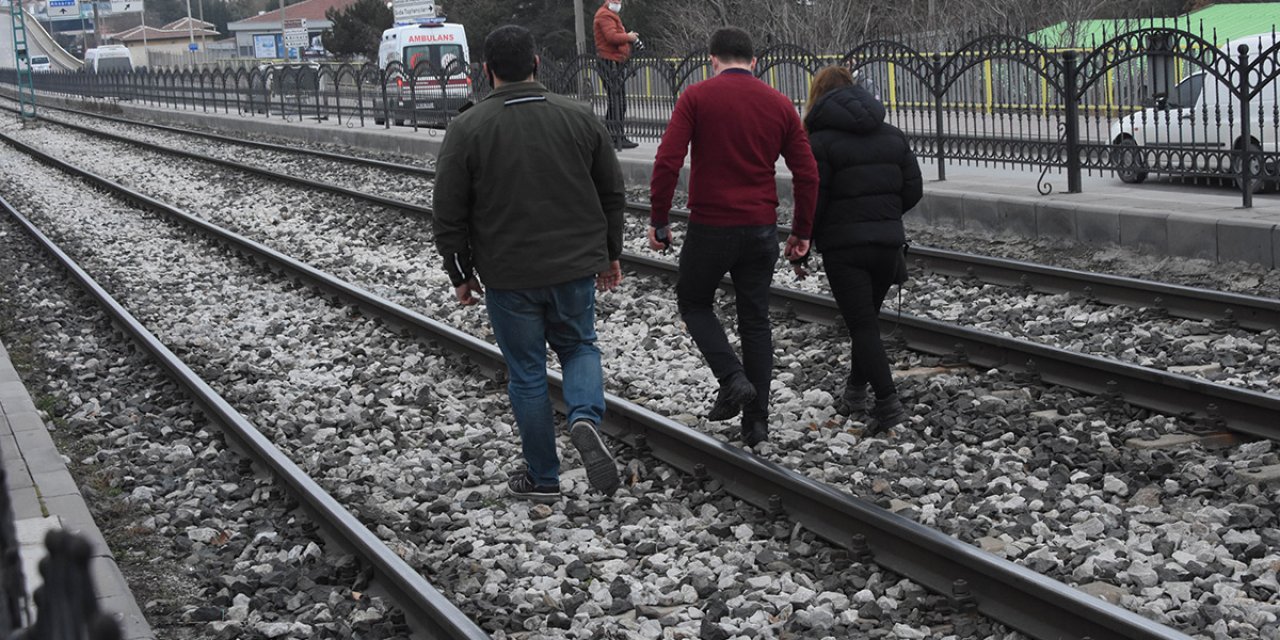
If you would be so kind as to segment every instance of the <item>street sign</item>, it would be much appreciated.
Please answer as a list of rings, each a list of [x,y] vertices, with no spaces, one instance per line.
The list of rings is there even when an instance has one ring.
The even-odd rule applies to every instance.
[[[47,13],[50,20],[80,20],[80,9],[79,0],[48,0],[47,9]]]
[[[297,19],[286,19],[284,22],[284,29],[283,38],[285,47],[299,49],[306,48],[310,41],[307,30],[306,21],[305,17]]]
[[[135,12],[141,12],[145,9],[142,0],[112,0],[110,4],[112,14],[128,13]]]
[[[195,52],[199,49],[199,45],[197,43],[191,42],[188,46],[189,51],[194,52]]]
[[[434,0],[393,0],[393,14],[395,22],[411,22],[426,18],[432,18],[436,17],[436,10]]]

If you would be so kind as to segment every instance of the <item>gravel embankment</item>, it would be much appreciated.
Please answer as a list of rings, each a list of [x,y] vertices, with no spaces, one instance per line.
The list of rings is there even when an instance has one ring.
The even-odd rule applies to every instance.
[[[842,638],[891,628],[899,638],[954,637],[951,615],[918,586],[875,568],[854,564],[801,529],[778,523],[720,494],[685,486],[667,466],[620,451],[630,482],[612,501],[585,494],[581,471],[566,475],[567,499],[558,510],[506,500],[502,486],[519,450],[502,389],[454,358],[388,332],[373,321],[228,256],[225,251],[69,182],[55,180],[51,171],[3,150],[12,171],[0,183],[7,194],[26,184],[15,199],[122,299],[132,310],[254,422],[396,550],[498,637],[603,637],[624,632],[655,639],[665,632],[714,637],[791,634]],[[976,637],[1006,637],[1006,632],[983,621],[969,621]]]
[[[859,423],[835,418],[829,404],[848,362],[838,330],[780,321],[775,326],[779,371],[774,392],[774,444],[763,451],[765,456],[1060,579],[1077,584],[1105,582],[1118,586],[1125,606],[1203,637],[1266,638],[1278,633],[1275,562],[1280,559],[1280,533],[1274,525],[1276,491],[1239,483],[1236,471],[1279,462],[1269,443],[1254,443],[1216,452],[1193,448],[1171,452],[1142,451],[1122,446],[1128,438],[1179,430],[1178,420],[1121,407],[1112,408],[1057,388],[1030,387],[1001,372],[964,370],[916,372],[900,384],[915,418],[910,428],[896,430],[887,438],[859,438]],[[487,334],[481,310],[456,308],[431,250],[429,224],[383,209],[243,179],[232,182],[222,173],[179,164],[146,176],[146,190],[235,228],[343,277],[482,336]],[[713,384],[678,323],[668,285],[632,276],[619,292],[600,299],[600,327],[612,391],[732,441],[734,426],[706,424],[697,417],[709,405]],[[135,174],[144,170],[139,154],[116,149],[111,156]],[[40,141],[51,147],[83,148],[63,133],[44,131]],[[937,362],[911,354],[897,354],[901,371]]]
[[[1158,369],[1169,370],[1223,384],[1270,393],[1280,393],[1280,339],[1280,328],[1262,332],[1220,326],[1212,322],[1168,318],[1147,309],[1092,303],[1073,296],[1026,293],[1010,288],[917,271],[900,298],[891,295],[891,305],[909,314],[957,324]],[[389,171],[248,148],[219,145],[136,126],[119,125],[135,138],[299,175],[320,176],[328,182],[430,206],[430,181]],[[812,292],[829,294],[819,257],[813,261],[814,276],[800,282],[788,273],[780,278],[780,284]],[[638,217],[628,217],[629,249],[658,258],[643,242],[645,221]],[[94,123],[93,118],[59,115],[84,123]]]
[[[244,165],[315,179],[320,176],[328,183],[378,194],[408,202],[429,206],[431,193],[418,187],[421,177],[405,172],[310,156],[303,153],[289,153],[209,140],[193,136],[184,136],[140,126],[108,122],[90,117],[54,111],[51,119],[89,127],[142,142],[162,145]],[[408,166],[421,166],[423,161],[419,160]]]
[[[1268,393],[1280,393],[1280,328],[1258,331],[1222,325],[1216,321],[1173,318],[1152,309],[1092,302],[1079,296],[1043,294],[916,270],[905,287],[891,289],[885,308],[908,314],[973,328],[1156,369],[1176,372],[1223,384]],[[820,254],[810,260],[810,277],[798,280],[784,260],[780,260],[776,284],[830,296]],[[648,249],[647,242],[634,240],[645,236],[648,222],[640,217],[627,219],[628,249],[645,256],[674,260],[674,251],[666,255]],[[672,225],[679,243],[684,225]]]
[[[252,473],[246,459],[228,449],[218,428],[209,424],[197,406],[118,333],[98,308],[53,265],[6,215],[0,218],[0,333],[43,412],[50,429],[148,621],[159,637],[186,640],[261,638],[304,638],[401,637],[406,632],[401,615],[377,597],[361,595],[368,580],[351,557],[324,546],[312,523],[285,508],[281,490],[269,478]],[[15,195],[7,178],[0,185],[7,198]]]

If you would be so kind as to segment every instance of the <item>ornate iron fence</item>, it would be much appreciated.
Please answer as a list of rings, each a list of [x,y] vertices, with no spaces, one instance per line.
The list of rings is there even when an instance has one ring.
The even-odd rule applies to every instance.
[[[886,104],[890,121],[905,131],[918,155],[931,163],[938,179],[945,179],[948,166],[961,164],[1040,170],[1042,194],[1053,189],[1043,179],[1048,170],[1066,174],[1068,192],[1081,191],[1083,175],[1113,175],[1127,182],[1139,182],[1154,174],[1183,179],[1213,177],[1235,181],[1248,207],[1254,192],[1280,182],[1280,123],[1277,38],[1269,33],[1219,45],[1203,34],[1177,28],[1151,27],[1117,35],[1086,49],[1049,49],[1020,36],[986,35],[946,51],[928,51],[894,39],[863,42],[841,55],[818,54],[788,43],[760,51],[755,74],[785,94],[802,110],[811,78],[825,65],[846,64]],[[129,100],[160,107],[294,119],[332,120],[352,126],[406,124],[416,128],[446,126],[466,101],[483,99],[490,89],[477,64],[465,69],[455,61],[446,69],[423,63],[414,68],[316,64],[222,69],[141,71],[130,74],[36,74],[37,90],[94,98]],[[694,51],[676,59],[643,52],[621,67],[603,66],[591,55],[564,60],[543,59],[538,78],[552,90],[587,103],[603,118],[608,110],[608,85],[625,87],[625,115],[615,124],[628,138],[659,140],[683,89],[712,75],[706,51]],[[14,83],[14,71],[0,71],[0,82]]]

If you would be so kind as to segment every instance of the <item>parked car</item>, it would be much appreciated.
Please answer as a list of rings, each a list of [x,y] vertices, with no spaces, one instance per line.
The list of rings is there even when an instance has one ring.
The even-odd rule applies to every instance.
[[[1125,183],[1142,183],[1152,173],[1183,175],[1237,175],[1240,171],[1238,158],[1227,160],[1224,152],[1253,149],[1251,175],[1264,177],[1251,185],[1256,192],[1276,179],[1275,153],[1280,152],[1280,142],[1275,134],[1277,98],[1280,87],[1264,87],[1250,103],[1250,136],[1244,137],[1239,101],[1230,85],[1223,82],[1213,70],[1185,64],[1193,71],[1166,94],[1158,94],[1142,109],[1118,119],[1110,126],[1111,162],[1116,175]],[[1268,33],[1240,39],[1221,49],[1221,55],[1237,60],[1236,46],[1248,44],[1252,63],[1278,40],[1275,35]],[[1224,64],[1220,75],[1234,76]]]

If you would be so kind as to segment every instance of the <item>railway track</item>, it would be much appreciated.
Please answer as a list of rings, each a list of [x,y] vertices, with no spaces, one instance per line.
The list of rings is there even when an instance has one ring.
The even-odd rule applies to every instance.
[[[981,282],[1050,294],[1071,293],[1095,299],[1102,303],[1160,309],[1176,317],[1232,321],[1246,328],[1262,330],[1280,326],[1280,300],[1231,293],[1090,272],[922,246],[912,246],[909,258],[914,266],[935,273],[974,279]],[[303,154],[319,158],[434,179],[434,169],[389,161],[245,139],[57,107],[46,108],[117,123],[144,127],[177,135],[192,136],[228,144],[240,145],[271,151]],[[647,215],[648,207],[646,203],[630,202],[627,210],[634,215]],[[672,220],[687,222],[689,211],[680,209],[671,211]],[[787,225],[779,225],[779,236],[784,239],[791,231]]]
[[[203,408],[206,414],[224,427],[224,431],[249,458],[266,470],[312,515],[313,520],[341,545],[378,573],[382,586],[390,592],[394,601],[419,628],[435,637],[479,639],[489,637],[402,559],[292,461],[226,400],[170,350],[72,258],[6,200],[0,196],[0,208],[22,228],[151,358]]]
[[[961,609],[969,606],[1036,637],[1149,638],[1185,637],[1143,618],[1108,605],[1022,567],[995,558],[940,533],[894,515],[779,466],[754,457],[611,395],[605,431],[636,449],[647,452],[701,480],[716,478],[730,493],[773,514],[793,520],[835,544],[918,581],[936,591],[953,597]],[[437,342],[491,369],[501,368],[500,355],[495,347],[427,318],[389,300],[375,296],[251,240],[222,229],[113,182],[75,168],[16,141],[7,138],[9,144],[145,208],[163,213],[279,270],[352,303],[371,314]]]
[[[1233,321],[1246,328],[1262,330],[1280,326],[1280,300],[1090,272],[922,246],[912,246],[909,258],[914,266],[936,273],[974,279],[981,282],[1051,294],[1070,293],[1092,298],[1104,303],[1161,309],[1176,317]],[[245,139],[57,107],[45,108],[122,124],[145,127],[149,129],[271,151],[301,154],[426,178],[434,178],[434,169],[389,161]],[[646,203],[630,202],[627,210],[634,215],[647,215],[648,207]],[[689,211],[680,209],[671,211],[672,220],[687,222]],[[779,225],[779,236],[784,239],[791,231],[786,225]]]
[[[884,312],[880,318],[885,332],[896,332],[912,350],[947,358],[950,362],[1006,370],[1087,393],[1121,399],[1138,407],[1195,420],[1205,431],[1230,430],[1252,436],[1280,440],[1280,425],[1273,417],[1280,414],[1280,396],[1212,382],[1196,377],[1147,367],[921,317]],[[924,269],[1006,286],[1013,286],[1049,293],[1074,293],[1107,303],[1139,307],[1155,305],[1172,315],[1191,318],[1215,318],[1258,329],[1280,327],[1280,300],[1226,293],[936,249],[913,247],[911,257]],[[59,126],[158,152],[244,171],[267,178],[372,202],[422,216],[432,215],[426,205],[198,153],[189,152],[51,119]],[[775,285],[771,290],[771,304],[791,311],[804,320],[836,324],[839,312],[832,297]],[[624,252],[623,263],[636,271],[672,278],[677,270],[672,262]],[[386,170],[386,162],[325,152],[323,158]],[[431,169],[406,166],[402,171],[421,177],[435,176]],[[231,144],[245,144],[237,138],[203,133],[199,136]],[[278,151],[282,146],[252,141],[251,145]],[[644,206],[634,202],[628,209],[635,214],[646,210]],[[672,211],[673,219],[687,220],[687,211]],[[285,147],[291,153],[311,153],[305,149]],[[779,233],[784,238],[790,228],[780,226]],[[91,117],[108,117],[76,112]]]

